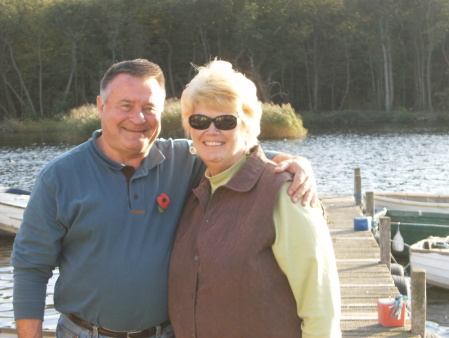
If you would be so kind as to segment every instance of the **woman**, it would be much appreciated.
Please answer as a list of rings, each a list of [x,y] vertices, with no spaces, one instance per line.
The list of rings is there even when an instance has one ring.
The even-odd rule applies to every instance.
[[[194,144],[193,152],[202,158],[208,168],[200,184],[186,202],[177,232],[170,263],[169,286],[169,314],[177,337],[339,337],[340,296],[338,278],[332,244],[322,210],[291,203],[286,192],[291,174],[273,174],[274,164],[266,158],[256,140],[260,130],[261,106],[257,99],[255,84],[243,75],[233,70],[231,64],[223,61],[214,61],[202,68],[185,89],[181,98],[183,125]]]

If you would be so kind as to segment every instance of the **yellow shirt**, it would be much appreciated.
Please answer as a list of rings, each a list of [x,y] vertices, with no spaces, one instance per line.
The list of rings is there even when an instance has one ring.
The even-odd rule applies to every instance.
[[[287,277],[296,301],[298,316],[303,319],[302,332],[302,337],[341,337],[340,324],[340,290],[338,276],[332,244],[327,225],[320,208],[303,207],[301,203],[292,203],[287,193],[290,182],[286,182],[281,189],[275,207],[273,218],[276,229],[276,240],[272,247],[274,255],[281,269]],[[206,176],[210,181],[213,193],[220,186],[225,184],[238,172],[245,162],[247,156],[243,156],[236,164],[218,175],[212,176],[206,170]]]

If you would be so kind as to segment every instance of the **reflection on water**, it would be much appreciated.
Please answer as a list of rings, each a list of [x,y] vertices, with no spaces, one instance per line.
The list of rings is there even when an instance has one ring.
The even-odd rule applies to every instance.
[[[9,265],[9,257],[11,252],[13,237],[0,237],[0,325],[7,327],[13,327],[14,321],[12,310],[12,288],[13,282],[12,269]]]
[[[319,194],[353,194],[353,168],[361,168],[363,191],[374,191],[422,192],[436,194],[449,194],[449,167],[448,163],[449,147],[449,124],[438,125],[410,126],[403,127],[374,125],[353,130],[347,128],[319,129],[310,129],[308,138],[304,140],[282,141],[265,141],[261,143],[264,148],[302,155],[310,159],[313,165],[319,187]],[[74,146],[77,142],[60,141],[58,134],[23,134],[21,135],[0,135],[0,186],[9,186],[31,190],[36,176],[46,163]],[[12,246],[12,239],[0,237],[0,327],[14,327],[11,301],[12,295],[12,272],[8,262]],[[449,337],[449,291],[436,288],[428,288],[427,319],[444,327],[439,328],[441,337]],[[52,292],[56,276],[51,279],[48,292],[46,313],[44,327],[55,328],[58,316],[53,307]],[[439,325],[435,324],[430,330],[437,332]]]
[[[301,155],[310,159],[314,167],[320,194],[332,194],[353,193],[353,168],[361,168],[363,191],[382,191],[415,192],[438,194],[449,194],[448,182],[449,172],[449,166],[447,162],[449,151],[449,125],[430,128],[405,128],[398,131],[385,126],[383,131],[378,127],[355,131],[341,130],[309,131],[309,136],[306,140],[283,141],[266,141],[261,143],[265,149],[273,149]]]

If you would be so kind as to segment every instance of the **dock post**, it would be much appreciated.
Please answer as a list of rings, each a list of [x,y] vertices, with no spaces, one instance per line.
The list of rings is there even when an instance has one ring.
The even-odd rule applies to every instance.
[[[426,271],[423,269],[411,269],[411,292],[412,296],[411,307],[412,316],[411,321],[411,333],[419,335],[422,337],[426,337]]]
[[[386,265],[391,272],[391,242],[390,244],[391,236],[391,221],[390,217],[380,217],[380,263]]]
[[[360,168],[356,168],[355,170],[354,168],[354,192],[355,202],[357,206],[361,206],[362,204],[362,190],[361,175]]]
[[[369,216],[373,217],[374,215],[374,193],[372,192],[366,192],[365,196],[366,204],[366,215]]]

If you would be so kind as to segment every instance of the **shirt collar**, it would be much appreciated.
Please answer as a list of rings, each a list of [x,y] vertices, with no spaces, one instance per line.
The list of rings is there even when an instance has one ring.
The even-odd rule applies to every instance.
[[[136,173],[140,176],[147,175],[148,171],[152,169],[164,161],[165,157],[162,153],[157,146],[158,140],[155,140],[154,144],[151,147],[149,153],[142,162],[141,166],[137,169]],[[96,139],[102,135],[102,130],[97,130],[93,132],[92,137],[89,141],[92,150],[100,159],[106,166],[113,170],[119,171],[122,170],[125,165],[114,161],[108,158],[97,146]]]

